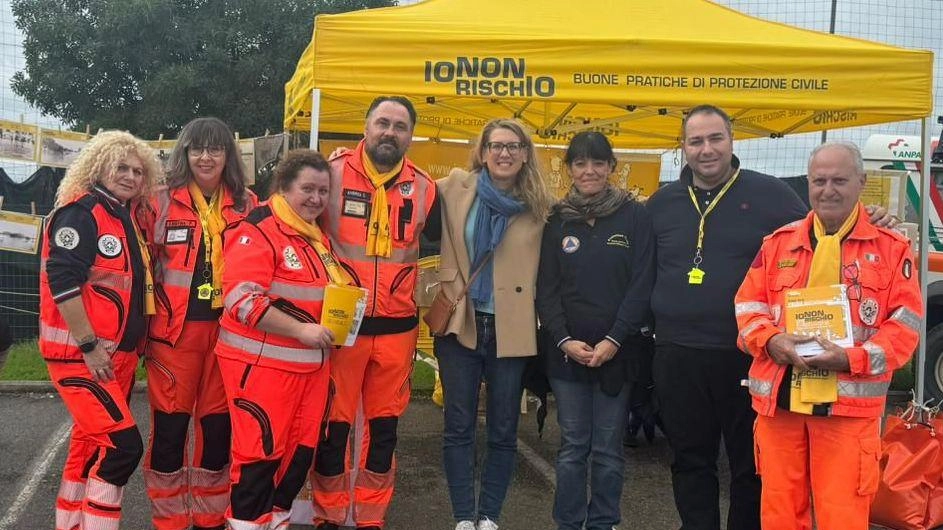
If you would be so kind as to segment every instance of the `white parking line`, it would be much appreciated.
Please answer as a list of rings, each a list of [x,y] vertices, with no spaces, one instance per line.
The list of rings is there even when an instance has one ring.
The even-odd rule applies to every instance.
[[[555,467],[542,457],[519,437],[517,444],[518,452],[527,463],[531,465],[547,482],[551,489],[555,489],[556,485],[555,480]]]
[[[50,438],[42,451],[27,469],[32,469],[31,473],[13,502],[0,522],[0,530],[8,530],[14,528],[21,515],[35,494],[38,487],[61,449],[68,439],[72,425],[71,420],[66,420]]]

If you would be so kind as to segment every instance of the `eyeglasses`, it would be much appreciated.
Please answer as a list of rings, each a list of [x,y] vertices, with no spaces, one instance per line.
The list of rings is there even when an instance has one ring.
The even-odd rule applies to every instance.
[[[846,292],[849,300],[857,301],[861,301],[862,291],[861,285],[859,282],[859,268],[857,262],[854,262],[850,264],[842,266],[842,275],[845,280],[851,284],[847,286]]]
[[[205,153],[214,158],[222,156],[226,151],[225,147],[220,145],[200,146],[192,145],[188,147],[188,152],[189,156],[197,158],[200,157]]]
[[[516,155],[521,152],[524,146],[523,142],[511,142],[507,143],[497,142],[488,142],[486,145],[490,153],[497,155],[506,149],[511,156]]]

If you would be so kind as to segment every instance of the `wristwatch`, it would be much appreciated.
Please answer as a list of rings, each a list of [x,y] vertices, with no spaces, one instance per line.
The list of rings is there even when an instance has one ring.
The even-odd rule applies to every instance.
[[[78,345],[79,349],[84,353],[89,353],[93,351],[98,344],[98,338],[93,335],[91,339],[87,339],[82,342],[79,342]]]

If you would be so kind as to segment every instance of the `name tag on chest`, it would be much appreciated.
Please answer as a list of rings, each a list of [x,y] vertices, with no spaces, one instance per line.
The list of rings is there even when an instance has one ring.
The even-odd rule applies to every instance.
[[[168,244],[181,243],[187,242],[189,239],[189,228],[175,228],[167,230],[165,242]]]

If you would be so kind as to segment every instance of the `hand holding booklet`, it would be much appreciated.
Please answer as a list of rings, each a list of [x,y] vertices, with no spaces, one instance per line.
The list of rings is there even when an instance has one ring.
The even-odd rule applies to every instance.
[[[785,294],[785,332],[801,336],[820,337],[845,348],[854,346],[850,313],[850,307],[845,284],[830,285],[788,290]],[[796,345],[796,352],[801,356],[815,356],[825,351],[815,340]]]
[[[352,346],[358,334],[365,312],[368,290],[353,286],[330,283],[325,288],[320,324],[330,329],[333,333],[335,338],[333,344],[340,346]]]

